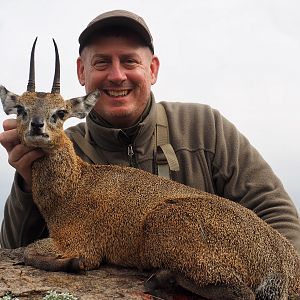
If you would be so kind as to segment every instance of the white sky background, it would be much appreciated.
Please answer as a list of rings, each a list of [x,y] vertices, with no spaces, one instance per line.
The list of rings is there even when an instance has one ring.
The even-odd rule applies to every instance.
[[[0,1],[0,83],[13,92],[19,94],[25,91],[28,78],[30,50],[35,37],[39,37],[36,49],[36,86],[38,91],[50,91],[54,72],[54,51],[51,38],[55,38],[59,48],[61,63],[61,93],[66,99],[84,94],[84,88],[79,85],[76,75],[76,60],[78,53],[78,37],[89,21],[102,12],[113,9],[124,9],[131,10],[141,15],[147,22],[154,38],[155,53],[160,57],[161,65],[158,82],[153,88],[157,100],[180,101],[206,103],[217,109],[237,126],[260,152],[283,182],[288,192],[292,197],[298,209],[300,208],[300,142],[299,137],[300,121],[300,0],[193,0],[185,1],[163,0],[151,1],[141,0],[127,1],[115,0],[105,1],[87,0],[83,1],[65,0],[20,0]],[[2,210],[13,179],[13,169],[9,166],[4,148],[0,147],[0,221],[2,217]],[[7,117],[0,108],[0,124]]]

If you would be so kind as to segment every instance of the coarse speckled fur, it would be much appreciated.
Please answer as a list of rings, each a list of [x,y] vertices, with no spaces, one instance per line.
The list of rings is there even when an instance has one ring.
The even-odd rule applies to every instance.
[[[77,99],[64,102],[61,96],[42,93],[28,93],[18,96],[7,91],[4,87],[0,87],[0,95],[5,111],[11,113],[16,105],[21,105],[26,111],[26,115],[18,115],[18,127],[21,141],[28,146],[39,146],[47,152],[46,156],[33,163],[33,199],[46,221],[50,234],[50,238],[35,242],[27,247],[25,254],[25,263],[47,270],[83,270],[97,269],[103,261],[117,265],[144,269],[165,270],[171,274],[177,283],[209,299],[256,299],[292,299],[298,299],[300,288],[300,259],[294,248],[285,238],[259,218],[251,211],[233,202],[215,195],[209,194],[137,169],[112,165],[91,165],[81,160],[75,153],[71,142],[63,131],[62,124],[67,117],[77,115],[82,116],[88,112],[99,95],[98,91]],[[45,123],[39,134],[30,130],[30,121],[38,115]],[[53,123],[53,117],[59,109],[66,112],[65,116]],[[159,272],[155,280],[160,281]],[[43,135],[47,137],[44,142]]]

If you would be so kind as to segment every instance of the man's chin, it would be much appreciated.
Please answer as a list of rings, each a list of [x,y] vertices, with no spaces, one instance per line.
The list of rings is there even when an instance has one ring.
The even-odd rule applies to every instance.
[[[126,109],[115,109],[105,114],[103,117],[106,121],[110,123],[113,127],[118,128],[125,128],[133,126],[136,122],[136,118],[133,113],[132,110]]]

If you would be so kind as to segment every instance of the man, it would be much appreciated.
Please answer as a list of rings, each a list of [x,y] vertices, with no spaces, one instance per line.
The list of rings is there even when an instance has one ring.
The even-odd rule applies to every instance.
[[[102,91],[98,101],[85,122],[65,130],[73,142],[77,154],[87,161],[93,163],[120,164],[140,168],[159,175],[168,176],[172,179],[201,190],[216,194],[237,202],[253,211],[260,217],[290,240],[300,253],[300,226],[296,209],[279,180],[268,165],[242,134],[216,110],[202,104],[162,103],[162,107],[155,103],[154,96],[151,92],[151,85],[156,83],[159,67],[159,60],[154,54],[154,48],[150,31],[142,18],[130,12],[117,10],[101,14],[91,22],[79,37],[80,55],[77,61],[77,71],[80,84],[85,86],[86,93],[98,88]],[[3,125],[5,130],[0,136],[0,142],[7,150],[10,164],[16,169],[15,179],[6,204],[0,239],[2,247],[14,248],[25,245],[48,234],[45,222],[32,201],[31,186],[31,166],[34,161],[45,154],[39,149],[29,149],[20,144],[17,137],[15,120],[6,120]]]

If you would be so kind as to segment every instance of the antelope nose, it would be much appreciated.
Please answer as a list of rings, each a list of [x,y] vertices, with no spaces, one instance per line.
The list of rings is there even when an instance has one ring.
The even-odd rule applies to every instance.
[[[32,128],[37,129],[42,128],[44,125],[44,123],[42,119],[40,118],[33,118],[31,122],[31,124]]]

